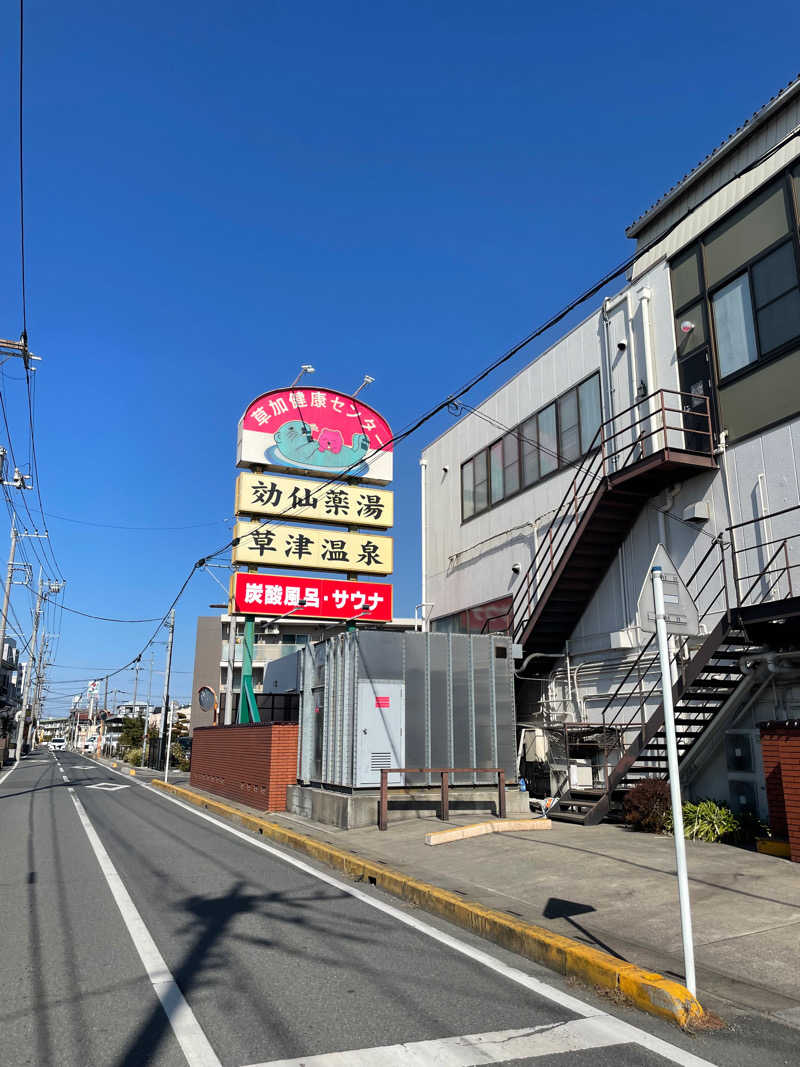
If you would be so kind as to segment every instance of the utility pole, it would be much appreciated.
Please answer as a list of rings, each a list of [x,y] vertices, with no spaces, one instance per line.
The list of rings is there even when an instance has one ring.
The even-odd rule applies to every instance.
[[[139,671],[141,670],[140,658],[137,658],[133,666],[134,676],[133,701],[132,706],[132,713],[134,717],[137,715],[137,710],[136,706],[137,704],[138,682]]]
[[[152,694],[152,681],[154,665],[154,653],[151,648],[151,653],[149,666],[148,685],[147,698],[148,714],[151,706]]]
[[[172,651],[175,617],[174,608],[170,613],[168,628],[168,635],[166,653],[165,671],[160,738],[165,741],[167,737],[168,729],[168,718],[170,714],[169,699],[169,692]]]
[[[7,625],[7,619],[11,587],[13,578],[13,573],[17,542],[18,537],[15,520],[12,518],[11,539],[11,543],[3,601],[2,614],[0,621],[0,657],[4,658],[5,640]]]
[[[28,702],[34,665],[38,664],[36,649],[43,594],[42,576],[40,567],[37,597],[34,615],[30,655],[30,667],[26,675],[17,730],[15,758],[16,763],[20,763],[24,741]]]

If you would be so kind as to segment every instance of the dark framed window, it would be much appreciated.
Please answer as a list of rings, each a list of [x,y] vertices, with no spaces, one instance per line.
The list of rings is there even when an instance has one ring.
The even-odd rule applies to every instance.
[[[761,362],[779,357],[800,345],[800,245],[798,241],[797,208],[792,181],[797,182],[797,172],[784,173],[700,237],[698,241],[670,262],[677,352],[680,359],[711,343],[719,382],[724,383],[731,376],[740,376],[756,369]]]
[[[467,460],[461,467],[461,496],[462,522],[467,520],[529,488],[541,479],[574,462],[598,444],[597,436],[602,418],[600,375],[596,372],[528,418],[518,426]]]

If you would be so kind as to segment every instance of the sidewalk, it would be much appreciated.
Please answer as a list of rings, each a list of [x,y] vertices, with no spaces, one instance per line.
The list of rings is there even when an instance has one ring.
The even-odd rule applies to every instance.
[[[285,813],[262,813],[227,800],[229,806],[263,818],[460,895],[467,899],[574,939],[668,977],[684,981],[672,838],[632,833],[620,826],[584,827],[554,823],[550,830],[489,835],[432,847],[423,842],[428,832],[478,821],[474,816],[453,818],[446,824],[437,819],[393,821],[385,833],[372,828],[344,831]],[[800,955],[800,864],[723,845],[687,841],[699,998],[703,1006],[730,1020],[738,1013],[780,1014],[782,1021],[800,1025],[800,989],[797,978]],[[191,786],[193,792],[219,801],[214,795]]]

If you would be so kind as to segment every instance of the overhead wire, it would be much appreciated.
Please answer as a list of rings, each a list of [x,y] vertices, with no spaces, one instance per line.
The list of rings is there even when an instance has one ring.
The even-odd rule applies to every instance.
[[[572,312],[615,280],[658,244],[662,242],[694,211],[728,184],[759,165],[796,137],[800,130],[794,129],[777,144],[747,165],[689,208],[664,231],[637,249],[634,253],[550,317],[538,327],[498,356],[461,386],[428,409],[380,447],[373,450],[341,472],[320,485],[321,489],[346,476],[367,459],[404,441],[439,413],[462,400],[464,396],[536,339],[554,327]],[[234,536],[228,542],[195,563],[175,596],[161,618],[158,627],[139,653],[121,667],[102,676],[103,680],[115,676],[128,668],[144,654],[165,622],[170,612],[180,600],[194,574],[210,560],[234,546],[238,539]],[[267,519],[257,525],[256,530],[268,525],[276,525],[276,519]],[[281,515],[288,513],[288,507]]]

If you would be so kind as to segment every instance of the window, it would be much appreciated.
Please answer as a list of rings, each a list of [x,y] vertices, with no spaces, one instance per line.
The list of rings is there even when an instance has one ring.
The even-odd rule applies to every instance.
[[[720,374],[723,377],[740,369],[755,361],[757,356],[748,278],[747,274],[743,274],[722,289],[711,298],[716,332]]]
[[[711,295],[720,374],[721,378],[740,370],[762,357],[768,356],[800,337],[800,293],[794,243],[791,239],[754,262],[745,271]]]
[[[495,506],[553,472],[578,460],[581,455],[598,446],[597,435],[602,418],[599,372],[568,391],[461,465],[461,494],[462,522],[490,508]]]
[[[487,507],[488,501],[488,480],[487,459],[486,452],[482,452],[474,457],[474,507],[475,513],[481,512]]]
[[[473,460],[468,460],[462,467],[462,519],[470,518],[474,513],[474,464]]]
[[[787,242],[752,267],[753,290],[761,355],[767,355],[800,335],[800,295],[793,243]]]
[[[600,383],[599,375],[595,375],[579,386],[578,391],[580,425],[581,453],[586,454],[592,446],[599,447],[598,433],[602,419],[601,412]]]
[[[535,415],[523,422],[521,432],[522,440],[523,483],[526,488],[539,479],[538,424]]]
[[[511,495],[519,490],[519,440],[516,432],[512,432],[503,439],[503,462],[505,495]]]
[[[674,306],[676,347],[680,359],[713,344],[720,384],[727,385],[726,378],[754,369],[761,360],[782,356],[800,346],[800,287],[798,280],[800,253],[792,175],[788,171],[703,235],[694,245],[671,261],[670,270]]]
[[[558,399],[559,449],[559,457],[562,462],[573,462],[580,454],[580,433],[578,415],[578,405],[577,390],[572,390]]]
[[[493,505],[499,502],[504,497],[504,482],[503,473],[504,469],[503,460],[503,442],[499,441],[492,446],[489,451],[490,461],[490,472],[491,504]]]
[[[558,463],[558,447],[556,425],[556,404],[551,404],[538,414],[540,472],[542,477],[557,469]]]

